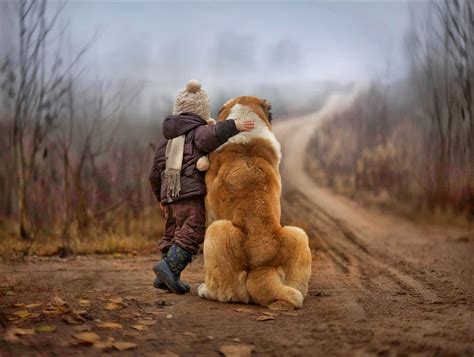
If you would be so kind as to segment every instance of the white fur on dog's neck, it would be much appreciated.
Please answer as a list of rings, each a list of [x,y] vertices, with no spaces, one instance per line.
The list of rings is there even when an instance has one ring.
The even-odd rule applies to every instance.
[[[235,104],[232,108],[227,118],[225,119],[234,119],[235,121],[252,120],[255,124],[255,128],[248,132],[241,132],[231,138],[225,143],[220,146],[216,151],[220,150],[227,145],[233,143],[240,144],[248,143],[255,138],[259,138],[267,140],[273,148],[278,158],[279,163],[281,159],[281,147],[275,136],[265,123],[250,107],[239,104]]]

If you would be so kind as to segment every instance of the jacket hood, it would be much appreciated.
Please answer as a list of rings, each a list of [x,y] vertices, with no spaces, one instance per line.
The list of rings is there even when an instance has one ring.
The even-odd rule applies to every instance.
[[[198,115],[194,113],[187,112],[177,115],[171,115],[166,118],[163,124],[163,134],[165,138],[169,140],[179,136],[185,134],[199,126],[208,124],[207,122]]]

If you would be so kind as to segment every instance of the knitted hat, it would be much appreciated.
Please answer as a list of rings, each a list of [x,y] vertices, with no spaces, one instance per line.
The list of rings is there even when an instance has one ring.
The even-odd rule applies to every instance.
[[[204,120],[208,120],[210,117],[210,107],[207,93],[201,88],[201,84],[196,80],[190,80],[187,84],[185,88],[178,92],[173,110],[173,114],[177,115],[184,112],[192,112],[201,116]]]

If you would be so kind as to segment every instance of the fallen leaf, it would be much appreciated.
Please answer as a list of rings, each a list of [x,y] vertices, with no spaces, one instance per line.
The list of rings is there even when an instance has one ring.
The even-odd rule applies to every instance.
[[[98,342],[93,344],[93,347],[98,349],[103,350],[112,349],[113,347],[113,341],[100,341]]]
[[[27,308],[29,308],[27,309],[38,307],[42,305],[41,303],[31,303],[33,304],[29,304],[24,307]]]
[[[43,325],[45,326],[36,327],[35,330],[37,332],[52,332],[56,330],[57,326],[53,325]]]
[[[265,311],[261,313],[264,315],[274,317],[279,316],[277,315],[279,314],[275,313]]]
[[[250,357],[252,353],[254,346],[250,345],[242,344],[238,344],[240,345],[224,345],[220,347],[219,351],[224,354],[225,357]]]
[[[137,347],[137,344],[129,342],[122,341],[118,341],[113,343],[113,347],[120,351],[123,351],[135,348]]]
[[[144,312],[149,315],[159,316],[163,316],[163,312],[153,311],[149,311],[151,312]]]
[[[132,325],[131,327],[136,330],[141,331],[145,330],[146,328],[146,326],[142,324],[137,324],[139,325]]]
[[[56,295],[50,299],[50,305],[54,307],[61,307],[67,305],[67,304],[63,299]]]
[[[70,311],[71,316],[76,319],[79,320],[84,321],[89,318],[90,320],[91,318],[86,310],[76,310],[74,309]]]
[[[63,321],[67,323],[72,325],[81,323],[86,322],[87,319],[93,319],[87,314],[89,313],[85,310],[78,310],[72,309],[74,310],[68,311],[68,314],[63,316]]]
[[[62,320],[68,324],[72,325],[80,323],[80,322],[75,319],[71,316],[69,315],[67,315],[63,317]]]
[[[12,327],[14,328],[10,328],[5,332],[4,336],[4,340],[8,342],[14,342],[19,340],[18,336],[28,335],[32,335],[35,333],[35,329],[24,329],[18,328]]]
[[[24,319],[30,316],[30,312],[29,312],[25,310],[19,310],[12,313],[12,315],[13,315],[20,318]]]
[[[97,327],[107,329],[121,329],[124,327],[121,324],[113,322],[105,322],[97,324]]]
[[[43,314],[52,316],[56,315],[60,315],[60,314],[64,313],[64,310],[59,310],[55,308],[48,307],[42,311]]]
[[[81,299],[80,301],[79,299],[79,304],[82,306],[90,306],[90,301],[85,299]]]
[[[12,305],[12,307],[17,308],[25,307],[25,304],[23,303],[16,303]]]
[[[81,325],[73,327],[74,330],[78,332],[80,332],[91,331],[92,327],[88,325]]]
[[[77,334],[73,334],[72,336],[84,344],[91,344],[98,343],[100,340],[100,336],[93,332],[84,332]]]
[[[114,298],[110,298],[109,301],[113,303],[119,304],[123,304],[123,298],[119,297],[112,297]]]
[[[293,312],[282,312],[282,315],[288,316],[292,316],[294,317],[298,316],[298,314]]]
[[[183,332],[183,335],[191,337],[196,337],[197,335],[197,334],[190,332]]]
[[[123,308],[123,305],[111,302],[106,304],[105,309],[109,311],[119,310]]]
[[[173,317],[173,315],[171,314],[169,314],[165,317],[168,319],[174,318]]]
[[[275,320],[275,317],[266,315],[261,315],[256,318],[257,321],[266,321]]]
[[[104,341],[99,341],[93,344],[94,348],[100,349],[102,350],[113,349],[114,339],[113,337],[108,337],[108,339]]]
[[[237,312],[250,313],[254,311],[248,308],[242,307],[238,308],[236,308],[233,310]]]

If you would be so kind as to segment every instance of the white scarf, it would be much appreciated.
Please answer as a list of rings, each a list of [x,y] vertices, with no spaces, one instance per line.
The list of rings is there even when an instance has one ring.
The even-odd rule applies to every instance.
[[[178,197],[181,187],[180,186],[180,174],[182,166],[183,160],[185,137],[185,135],[182,135],[175,138],[168,140],[166,148],[166,163],[165,174],[167,178],[167,195],[171,197]]]

